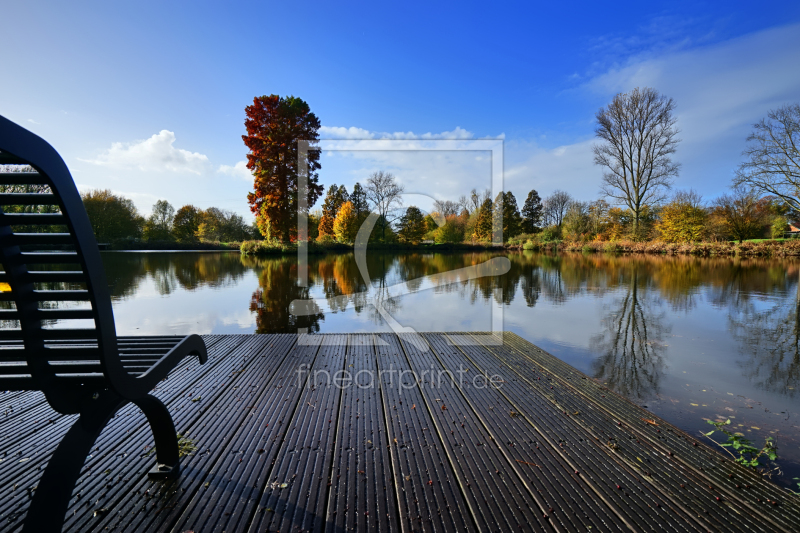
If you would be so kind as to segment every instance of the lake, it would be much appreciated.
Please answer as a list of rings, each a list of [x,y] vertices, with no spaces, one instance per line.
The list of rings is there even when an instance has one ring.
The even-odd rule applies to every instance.
[[[515,332],[691,434],[712,429],[704,419],[731,418],[731,427],[761,446],[766,435],[776,437],[783,475],[773,478],[782,485],[795,487],[800,473],[800,412],[797,393],[800,386],[800,301],[798,294],[798,259],[719,258],[523,253],[507,254],[511,267],[503,276],[472,279],[447,278],[435,284],[420,278],[482,263],[497,253],[439,253],[367,254],[368,281],[363,278],[352,254],[309,256],[308,286],[299,286],[297,257],[252,258],[233,253],[161,253],[103,252],[103,257],[113,297],[118,334],[251,333],[294,332],[301,328],[320,333],[389,331],[386,313],[403,326],[422,331],[486,331],[502,315],[502,328]],[[292,301],[315,299],[312,315],[296,316],[289,313]],[[383,315],[370,303],[380,299]]]

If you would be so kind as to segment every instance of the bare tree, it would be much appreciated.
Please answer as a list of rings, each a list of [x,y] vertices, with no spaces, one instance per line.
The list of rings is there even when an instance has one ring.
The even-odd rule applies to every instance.
[[[675,192],[672,198],[672,202],[685,204],[694,208],[703,208],[704,206],[702,195],[693,189],[681,190]]]
[[[476,188],[473,188],[470,193],[469,202],[469,207],[467,210],[471,213],[480,208],[483,203],[487,200],[491,199],[491,190],[487,188],[484,191],[478,192]]]
[[[560,227],[563,221],[566,212],[572,198],[568,193],[560,190],[556,190],[543,201],[542,217],[544,225],[556,225]]]
[[[800,210],[800,104],[783,106],[768,113],[768,120],[764,119],[754,125],[754,132],[746,139],[750,144],[743,153],[748,159],[739,166],[734,179],[734,185],[752,187],[764,193],[775,195],[795,210]]]
[[[390,214],[392,211],[402,207],[402,200],[401,196],[404,191],[404,186],[396,182],[396,178],[390,173],[381,171],[377,171],[370,175],[366,182],[365,189],[368,201],[371,205],[371,209],[381,217],[378,223],[380,225],[382,238],[385,238],[385,231],[387,226],[391,223]]]
[[[433,204],[433,209],[440,214],[445,217],[452,215],[457,215],[459,212],[459,203],[448,200],[435,200]]]
[[[459,210],[466,210],[468,214],[469,213],[470,213],[471,206],[471,202],[469,200],[466,195],[461,195],[458,200],[457,203]]]
[[[596,115],[597,121],[596,136],[606,142],[593,146],[595,163],[608,169],[603,176],[602,193],[629,208],[634,216],[634,235],[638,235],[640,217],[644,208],[664,200],[666,192],[671,186],[672,180],[678,173],[679,166],[669,158],[676,151],[678,130],[675,126],[676,120],[673,116],[675,102],[651,88],[635,89],[629,93],[616,95],[607,108],[601,108]]]

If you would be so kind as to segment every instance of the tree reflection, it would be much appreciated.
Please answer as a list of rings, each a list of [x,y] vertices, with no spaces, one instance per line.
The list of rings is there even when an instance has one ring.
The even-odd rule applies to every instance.
[[[764,390],[785,395],[792,398],[797,395],[800,384],[800,285],[795,281],[793,290],[787,276],[785,276],[789,297],[777,298],[778,302],[764,309],[760,302],[746,301],[735,299],[740,304],[732,307],[729,320],[733,337],[740,343],[740,353],[747,358],[739,362],[747,378],[758,387]],[[795,267],[791,273],[793,278],[798,275]]]
[[[320,331],[320,321],[324,319],[324,315],[321,311],[312,315],[304,316],[296,316],[289,313],[290,302],[296,299],[309,299],[310,287],[301,287],[298,283],[298,265],[295,257],[283,257],[275,259],[244,259],[248,264],[259,269],[259,288],[252,294],[249,310],[256,314],[256,333],[297,333],[298,329],[305,328],[308,333],[315,333]]]
[[[634,264],[631,269],[625,294],[611,305],[606,307],[610,312],[604,317],[602,323],[605,331],[592,339],[592,350],[601,355],[592,364],[596,378],[600,379],[614,390],[629,398],[642,398],[658,393],[660,380],[665,367],[663,358],[665,347],[663,340],[664,334],[669,332],[670,328],[663,325],[665,313],[654,310],[656,303],[655,298],[649,297],[644,276],[640,276],[638,266]]]
[[[240,280],[248,269],[237,253],[123,253],[111,252],[102,254],[104,267],[112,298],[118,300],[133,296],[138,290],[141,283],[147,279],[151,279],[160,295],[169,295],[178,289],[193,290],[206,286],[217,288],[233,285]]]

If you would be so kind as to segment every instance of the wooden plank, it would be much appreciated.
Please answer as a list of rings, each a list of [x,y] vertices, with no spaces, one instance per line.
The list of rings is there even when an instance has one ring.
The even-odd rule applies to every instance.
[[[522,528],[533,527],[541,531],[560,531],[549,519],[542,499],[530,492],[513,472],[509,472],[511,466],[501,454],[493,437],[478,420],[474,412],[432,355],[428,345],[418,346],[406,335],[400,335],[401,344],[422,392],[424,403],[416,408],[427,408],[435,425],[429,429],[435,431],[442,443],[480,530],[516,531]]]
[[[402,348],[396,336],[392,334],[375,334],[373,343],[377,356],[382,399],[385,413],[402,530],[407,533],[416,532],[435,532],[478,531],[458,480],[448,458],[441,441],[435,433],[433,421],[428,410],[424,408],[424,400]]]
[[[348,335],[348,346],[343,377],[347,377],[347,386],[344,386],[337,431],[327,509],[326,529],[331,528],[335,531],[400,531],[400,522],[397,510],[397,497],[389,453],[389,445],[378,377],[377,361],[372,346],[372,335],[352,335]]]
[[[0,463],[0,479],[6,479],[10,481],[0,487],[0,531],[15,530],[22,524],[29,500],[29,492],[36,484],[43,468],[64,434],[76,419],[76,415],[64,416],[51,411],[52,417],[51,422],[44,418],[38,421],[38,426],[28,427],[25,434],[8,451],[9,456],[20,457],[17,461]],[[153,441],[148,429],[140,431],[147,423],[134,405],[128,405],[119,412],[97,440],[96,447],[100,453],[87,458],[82,476],[86,478],[93,471],[106,471],[111,463],[115,472],[124,470],[124,464],[137,475],[144,476],[153,463],[154,457],[139,458],[137,452]],[[186,385],[190,386],[225,360],[224,355],[236,348],[245,338],[241,337],[224,344],[216,344],[209,349],[209,363],[201,366],[195,358],[182,362],[158,388],[153,394],[163,400],[186,393]],[[79,480],[75,487],[73,505],[90,501],[79,497],[85,489]],[[142,436],[139,441],[128,441],[134,435]],[[89,478],[87,486],[91,487],[96,478]],[[142,459],[136,464],[131,464],[137,458]],[[67,514],[76,514],[76,509]]]
[[[583,427],[595,442],[606,442],[616,459],[627,463],[631,469],[639,472],[641,480],[650,486],[651,491],[671,500],[674,505],[684,509],[685,516],[691,516],[705,524],[705,528],[733,531],[770,531],[777,526],[780,531],[784,526],[775,523],[776,514],[770,514],[766,521],[758,518],[742,504],[744,492],[730,495],[720,494],[719,481],[736,484],[734,480],[738,475],[750,478],[752,487],[769,484],[753,478],[751,473],[708,448],[703,458],[690,468],[685,468],[684,457],[697,455],[696,441],[662,420],[600,385],[552,356],[546,357],[537,348],[515,336],[507,334],[503,347],[488,346],[487,350],[493,352],[519,375],[532,382],[535,377],[549,383],[552,389],[542,385],[539,390],[554,404],[560,407],[574,425]],[[727,461],[736,471],[734,478],[708,477]],[[536,359],[523,356],[524,351],[536,354]],[[572,409],[579,411],[578,415],[568,416]],[[655,421],[658,426],[647,423],[644,419]],[[608,408],[611,404],[615,407],[611,413]],[[580,391],[591,391],[591,396]]]
[[[294,342],[293,335],[278,336],[252,336],[247,350],[238,349],[227,358],[233,360],[233,366],[225,371],[215,385],[216,390],[192,392],[192,395],[208,394],[208,400],[194,418],[182,423],[186,433],[197,443],[199,451],[183,460],[183,471],[179,479],[169,483],[157,483],[142,476],[132,491],[136,495],[119,510],[117,516],[109,515],[106,519],[94,525],[90,531],[102,531],[108,528],[136,531],[153,531],[171,527],[190,501],[200,494],[202,500],[208,488],[215,487],[222,479],[208,475],[219,461],[230,456],[237,462],[243,457],[234,441],[235,429],[250,417],[254,404],[282,368],[281,361],[287,359]],[[212,514],[201,502],[198,507]],[[207,396],[202,396],[201,405]]]
[[[223,450],[218,460],[208,472],[208,486],[203,486],[182,509],[174,528],[171,521],[165,521],[159,528],[163,531],[243,531],[248,527],[274,464],[282,447],[282,443],[292,423],[292,417],[298,406],[305,385],[298,380],[298,368],[312,368],[319,350],[319,343],[308,345],[296,343],[275,374],[275,378],[268,383],[260,397],[253,404],[252,413],[237,430],[227,450]],[[271,365],[278,365],[269,352],[265,357]]]
[[[497,358],[477,343],[473,345],[461,345],[457,348],[468,357],[468,364],[473,365],[485,375],[500,377],[504,383],[494,390],[510,403],[510,411],[519,422],[528,425],[527,433],[537,442],[537,450],[528,450],[537,457],[532,462],[538,464],[546,462],[567,473],[564,484],[569,491],[580,490],[586,500],[601,503],[607,509],[604,522],[608,528],[612,523],[620,521],[635,531],[680,531],[695,530],[695,525],[686,523],[685,515],[667,511],[667,501],[655,493],[645,493],[641,491],[642,481],[632,472],[607,455],[601,444],[597,443],[590,434],[581,433],[572,425],[572,418],[566,416],[564,410],[548,400],[543,391],[545,387],[549,390],[550,383],[541,386],[541,381],[536,381],[537,385],[519,379]],[[506,411],[502,416],[512,416]],[[582,502],[585,509],[590,507]]]
[[[308,376],[305,376],[305,385],[299,403],[283,441],[273,469],[270,473],[248,531],[255,532],[272,531],[291,532],[299,530],[320,531],[324,525],[326,499],[342,389],[334,385],[333,379],[317,379],[316,371],[326,372],[333,376],[344,367],[347,339],[346,335],[330,335],[324,337],[324,342]]]
[[[444,368],[450,371],[455,378],[455,383],[508,461],[508,470],[515,472],[531,491],[535,491],[536,497],[541,499],[546,514],[564,530],[628,531],[626,523],[588,486],[585,478],[574,473],[575,467],[562,457],[560,448],[548,446],[546,435],[541,434],[505,395],[507,372],[487,371],[453,345],[442,334],[428,334],[424,336]]]
[[[155,459],[146,453],[154,440],[144,418],[132,404],[122,409],[101,434],[78,479],[64,527],[65,531],[201,531],[205,532],[280,531],[572,531],[792,531],[800,521],[800,506],[780,489],[700,443],[518,337],[506,333],[504,345],[493,345],[480,335],[425,334],[421,346],[393,335],[311,335],[298,344],[296,335],[208,336],[209,363],[202,366],[188,358],[153,393],[167,404],[179,430],[194,439],[200,450],[183,460],[179,479],[153,483],[145,476]],[[56,415],[36,392],[0,393],[0,480],[0,532],[18,531],[42,468],[76,417]],[[500,376],[501,387],[477,386],[474,378]],[[470,340],[472,345],[451,345],[453,339]],[[361,383],[341,382],[342,377],[361,378]]]

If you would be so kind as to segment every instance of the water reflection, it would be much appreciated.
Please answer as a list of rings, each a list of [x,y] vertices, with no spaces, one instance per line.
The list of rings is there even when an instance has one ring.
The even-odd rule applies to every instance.
[[[656,295],[648,290],[646,277],[639,272],[641,265],[633,263],[624,275],[625,290],[623,296],[603,308],[607,311],[602,320],[603,332],[592,339],[592,350],[599,356],[591,363],[596,377],[614,389],[629,398],[641,399],[658,393],[660,380],[664,369],[664,335],[672,329],[664,323],[665,311],[658,309],[659,305]]]
[[[295,257],[249,258],[230,253],[104,253],[103,257],[114,302],[136,300],[139,294],[155,292],[162,297],[211,290],[216,301],[232,298],[250,285],[247,297],[237,304],[255,323],[250,332],[326,331],[325,317],[337,316],[337,324],[355,324],[356,319],[385,328],[383,318],[367,300],[366,292],[383,299],[386,311],[410,316],[414,327],[424,331],[429,323],[440,329],[486,328],[473,317],[490,305],[505,305],[529,338],[546,338],[578,329],[587,333],[585,348],[595,358],[587,370],[630,398],[639,398],[658,393],[669,355],[666,342],[676,318],[692,315],[692,322],[703,324],[714,313],[726,313],[729,331],[739,353],[734,361],[728,352],[705,355],[717,364],[738,365],[744,378],[760,389],[794,398],[800,385],[800,304],[797,281],[800,261],[793,259],[745,259],[660,256],[613,256],[601,254],[546,254],[529,252],[510,254],[510,269],[504,276],[469,279],[458,278],[432,285],[421,278],[483,263],[499,254],[483,253],[453,254],[415,253],[367,255],[370,287],[361,276],[352,253],[309,257],[309,287],[300,287],[297,282],[297,266]],[[590,304],[597,308],[586,323],[577,323],[568,316],[551,331],[538,331],[537,320],[544,313],[574,312]],[[315,298],[328,306],[301,318],[290,313],[289,305],[293,300]],[[399,285],[409,294],[424,289],[426,304],[409,304],[390,288]],[[459,311],[450,324],[437,309],[446,304]],[[158,309],[151,309],[155,322],[169,323],[171,316],[157,317]]]
[[[239,282],[248,268],[238,254],[224,253],[103,253],[103,261],[113,300],[135,296],[141,285],[150,279],[159,295],[168,295],[178,290],[192,291],[204,287],[218,289],[231,286]]]
[[[800,285],[795,283],[794,297],[768,302],[765,308],[747,298],[736,298],[737,305],[733,306],[729,319],[734,337],[740,345],[740,353],[745,357],[739,362],[744,374],[752,384],[762,389],[795,398],[800,382]]]
[[[256,318],[256,333],[296,333],[300,328],[304,329],[309,333],[316,333],[320,331],[320,322],[324,317],[322,311],[308,316],[295,317],[289,313],[289,306],[292,301],[299,298],[309,298],[309,288],[300,286],[298,282],[298,264],[296,258],[287,257],[265,260],[254,258],[242,257],[241,263],[259,271],[258,278],[259,286],[252,294],[249,308]]]

